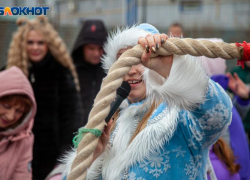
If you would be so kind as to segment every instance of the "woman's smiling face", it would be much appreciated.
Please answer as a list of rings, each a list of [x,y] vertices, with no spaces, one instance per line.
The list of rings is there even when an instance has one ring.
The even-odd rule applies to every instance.
[[[143,75],[144,66],[141,64],[136,65],[132,66],[131,70],[123,77],[123,80],[128,82],[129,83],[131,87],[131,91],[128,97],[129,101],[132,103],[134,103],[142,100],[145,99],[146,95],[146,86],[143,80],[142,73]],[[121,54],[122,54],[127,50],[131,48],[125,48],[127,49],[122,49],[118,52],[117,56],[117,60],[119,58]]]
[[[39,62],[43,60],[43,59],[46,55],[48,51],[48,47],[44,40],[44,39],[41,33],[36,30],[31,30],[28,34],[27,40],[27,44],[26,49],[29,59],[33,62]]]

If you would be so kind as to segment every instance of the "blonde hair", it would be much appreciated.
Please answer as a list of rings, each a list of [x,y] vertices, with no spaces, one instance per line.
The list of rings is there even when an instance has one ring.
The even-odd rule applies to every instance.
[[[138,124],[135,131],[130,140],[129,144],[133,141],[136,136],[146,127],[148,121],[155,109],[159,106],[161,102],[153,102],[151,106],[143,116],[141,120]],[[120,110],[118,109],[115,113],[113,117],[114,119],[113,126],[112,124],[111,131],[113,131],[115,129],[116,123],[119,117]],[[142,113],[145,106],[145,103],[144,103],[141,109],[141,113]]]
[[[41,33],[51,53],[57,61],[65,67],[69,69],[73,75],[77,90],[79,91],[80,89],[78,77],[75,67],[71,58],[68,52],[65,44],[51,24],[50,24],[45,16],[39,16],[33,20],[29,20],[24,17],[17,19],[16,24],[18,25],[18,29],[13,36],[8,53],[7,68],[14,66],[19,67],[24,73],[28,77],[29,73],[28,71],[29,65],[29,61],[28,56],[26,50],[27,38],[28,34],[31,30],[35,30]]]

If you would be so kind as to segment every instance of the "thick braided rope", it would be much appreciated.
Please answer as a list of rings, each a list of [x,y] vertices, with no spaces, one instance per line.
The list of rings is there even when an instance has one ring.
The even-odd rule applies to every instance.
[[[123,80],[123,76],[127,74],[130,70],[132,66],[140,63],[140,58],[144,50],[139,44],[132,49],[127,51],[113,64],[108,73],[107,77],[103,79],[100,92],[97,94],[94,105],[90,113],[88,122],[85,128],[91,128],[96,129],[103,130],[105,123],[104,119],[106,118],[110,110],[110,105],[114,100],[116,96],[116,91],[121,85]],[[169,38],[156,53],[151,53],[151,57],[155,57],[159,55],[165,56],[173,54],[182,55],[189,54],[193,56],[206,56],[211,58],[215,58],[220,57],[224,59],[241,59],[242,53],[242,47],[238,47],[234,44],[229,44],[222,42],[211,42],[207,40],[196,40],[188,38],[184,39],[174,38]],[[90,133],[86,133],[79,144],[77,151],[77,155],[73,162],[70,173],[67,178],[67,180],[82,180],[86,179],[87,169],[91,164],[93,156],[93,153],[97,146],[98,142],[98,138],[94,135]]]

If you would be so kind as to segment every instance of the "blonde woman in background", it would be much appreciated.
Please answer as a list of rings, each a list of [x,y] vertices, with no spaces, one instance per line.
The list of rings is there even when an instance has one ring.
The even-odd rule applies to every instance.
[[[33,179],[36,180],[44,179],[55,166],[61,153],[69,149],[73,136],[73,132],[77,131],[77,128],[81,126],[81,105],[78,91],[79,87],[77,74],[71,58],[68,53],[65,45],[63,41],[55,30],[45,17],[40,16],[33,20],[29,20],[25,18],[20,18],[17,20],[18,30],[14,35],[11,42],[8,54],[7,68],[14,66],[19,67],[29,79],[32,85],[37,103],[38,110],[35,119],[33,131],[35,136],[32,167],[33,167]]]

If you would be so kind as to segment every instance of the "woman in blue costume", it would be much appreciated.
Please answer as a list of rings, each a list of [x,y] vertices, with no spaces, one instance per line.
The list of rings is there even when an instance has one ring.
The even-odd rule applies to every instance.
[[[109,38],[105,48],[106,55],[103,59],[104,68],[108,70],[121,54],[139,43],[146,49],[141,58],[142,64],[134,66],[124,78],[131,86],[131,92],[128,97],[122,104],[114,117],[113,124],[109,123],[100,139],[99,143],[95,152],[93,161],[87,172],[87,179],[94,180],[92,179],[115,180],[121,179],[136,180],[144,180],[157,179],[164,180],[168,179],[185,180],[206,179],[207,175],[208,155],[211,146],[228,127],[231,121],[231,116],[232,104],[230,99],[223,89],[216,83],[210,80],[201,66],[199,58],[188,55],[179,56],[175,55],[163,57],[158,57],[150,59],[150,54],[157,50],[167,38],[165,34],[160,34],[156,28],[148,24],[143,24],[122,30],[118,30]],[[67,167],[71,167],[70,162]]]

